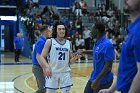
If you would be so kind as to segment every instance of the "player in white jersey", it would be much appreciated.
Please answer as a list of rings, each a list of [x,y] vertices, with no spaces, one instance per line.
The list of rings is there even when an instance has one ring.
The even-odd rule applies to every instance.
[[[55,23],[52,35],[52,38],[46,41],[46,45],[45,43],[41,56],[41,66],[43,69],[44,74],[46,77],[46,82],[47,93],[56,93],[56,90],[60,88],[62,92],[63,93],[68,93],[70,92],[70,88],[73,84],[72,83],[70,72],[70,63],[74,63],[80,56],[80,55],[76,53],[72,53],[71,50],[71,45],[69,40],[68,40],[64,38],[68,35],[67,34],[66,28],[62,22],[56,22],[56,25]],[[47,57],[48,57],[49,55],[49,59],[47,63],[45,59]]]

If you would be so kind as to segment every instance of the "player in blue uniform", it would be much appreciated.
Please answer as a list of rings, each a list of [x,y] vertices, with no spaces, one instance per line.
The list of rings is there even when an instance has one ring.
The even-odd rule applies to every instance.
[[[108,89],[101,90],[99,93],[114,93],[114,92],[116,89],[122,93],[140,93],[140,82],[139,84],[140,76],[140,0],[125,0],[125,12],[129,14],[132,22],[129,26],[128,29],[128,34],[124,42],[123,43],[121,52],[119,65],[117,77],[117,81],[113,83],[111,87]]]

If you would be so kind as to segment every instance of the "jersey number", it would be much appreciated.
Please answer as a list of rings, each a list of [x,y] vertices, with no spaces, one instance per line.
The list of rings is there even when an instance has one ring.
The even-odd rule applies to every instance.
[[[59,52],[59,55],[58,60],[65,60],[65,53]]]

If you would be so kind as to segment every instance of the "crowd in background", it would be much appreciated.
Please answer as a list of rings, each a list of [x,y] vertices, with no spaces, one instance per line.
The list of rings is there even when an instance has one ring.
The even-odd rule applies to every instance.
[[[72,19],[71,19],[67,16],[61,16],[60,18],[61,13],[60,16],[52,7],[48,7],[48,6],[43,7],[42,11],[39,11],[41,7],[36,1],[35,4],[32,0],[28,0],[25,10],[26,10],[26,16],[27,20],[24,22],[26,27],[26,30],[28,34],[28,37],[31,43],[31,47],[35,42],[38,37],[39,37],[40,33],[40,31],[39,31],[41,27],[46,25],[50,27],[51,30],[55,21],[61,21],[66,25],[68,32],[68,39],[70,39],[72,43],[73,47],[72,47],[75,52],[78,49],[85,49],[87,50],[92,49],[92,46],[95,41],[95,39],[91,39],[91,35],[90,34],[91,32],[89,27],[84,26],[82,19],[83,16],[88,16],[90,20],[91,16],[93,21],[94,19],[93,26],[95,22],[100,21],[104,22],[106,25],[106,33],[107,37],[111,40],[115,47],[117,51],[120,51],[121,47],[121,44],[125,36],[121,35],[121,28],[119,12],[117,9],[118,8],[109,7],[109,9],[107,9],[105,4],[104,2],[100,4],[96,7],[96,11],[88,11],[88,6],[85,0],[77,1],[74,4],[72,8],[72,13],[74,14],[74,18]]]
[[[124,37],[125,36],[121,35],[121,31],[122,31],[121,27],[120,18],[119,12],[115,7],[111,7],[107,10],[104,3],[100,4],[99,4],[96,10],[95,17],[96,21],[101,21],[105,23],[106,25],[106,29],[107,37],[111,40],[115,47],[117,51],[120,51],[121,45],[122,40],[123,42]]]

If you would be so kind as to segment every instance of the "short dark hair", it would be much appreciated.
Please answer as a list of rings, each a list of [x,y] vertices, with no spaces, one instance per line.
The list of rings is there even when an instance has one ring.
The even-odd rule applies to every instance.
[[[60,25],[64,25],[65,29],[65,37],[67,37],[67,29],[63,22],[59,21],[58,21],[54,24],[53,28],[52,37],[55,38],[57,37],[57,26]]]
[[[41,33],[47,30],[48,30],[48,26],[46,25],[40,27],[40,31]]]
[[[93,29],[97,29],[100,33],[105,33],[105,24],[100,22],[97,22],[97,24],[96,22],[93,28]]]

